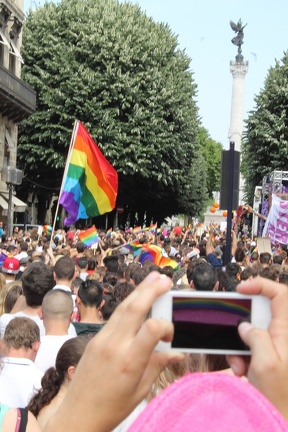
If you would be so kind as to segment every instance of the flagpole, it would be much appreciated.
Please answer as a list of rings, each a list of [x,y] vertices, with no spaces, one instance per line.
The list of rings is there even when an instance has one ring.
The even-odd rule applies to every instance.
[[[75,139],[75,135],[76,127],[78,126],[79,122],[78,120],[75,120],[73,130],[71,137],[68,153],[67,159],[66,160],[64,172],[63,174],[61,186],[57,202],[53,224],[52,228],[51,239],[53,238],[53,234],[55,229],[57,218],[59,207],[59,202],[62,192],[65,178],[66,178],[68,168],[71,155],[72,148],[74,144]]]

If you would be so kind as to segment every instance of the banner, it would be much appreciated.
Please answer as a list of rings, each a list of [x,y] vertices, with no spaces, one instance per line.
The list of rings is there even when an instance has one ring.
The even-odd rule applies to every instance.
[[[272,203],[262,234],[263,237],[269,236],[272,244],[280,243],[281,244],[288,244],[288,201],[283,200],[276,195],[272,193]]]

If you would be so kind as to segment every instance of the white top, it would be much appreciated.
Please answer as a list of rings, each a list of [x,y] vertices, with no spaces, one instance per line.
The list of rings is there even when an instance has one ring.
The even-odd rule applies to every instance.
[[[57,284],[53,287],[53,291],[55,289],[61,289],[65,291],[70,292],[72,295],[72,291],[71,288],[66,285],[62,284]]]
[[[37,390],[41,388],[41,381],[43,374],[43,372],[36,368],[35,364],[30,359],[24,358],[20,358],[4,357],[1,362],[2,366],[0,376],[0,402],[14,408],[25,408]]]
[[[41,338],[41,343],[36,357],[35,362],[36,367],[40,369],[44,372],[51,367],[55,367],[55,363],[57,355],[59,350],[65,342],[74,337],[71,335],[46,335]]]
[[[0,333],[2,338],[3,338],[5,331],[6,327],[11,320],[16,317],[20,317],[29,318],[36,322],[36,323],[39,327],[40,331],[40,336],[45,335],[45,329],[43,323],[43,322],[38,315],[29,315],[21,311],[18,312],[13,314],[7,314],[9,313],[3,314],[0,318]]]
[[[177,250],[172,246],[171,245],[170,256],[175,256],[177,252]],[[167,258],[169,258],[169,257],[165,249],[163,247],[162,250],[162,255]]]
[[[36,323],[39,327],[40,331],[40,337],[44,336],[46,332],[44,326],[43,322],[38,315],[28,315],[21,311],[18,312],[14,314],[3,314],[0,318],[0,336],[3,338],[5,331],[6,327],[11,320],[16,317],[22,317],[29,318],[36,322]],[[72,324],[70,324],[68,330],[68,334],[72,336],[77,336],[75,328]],[[1,370],[0,373],[1,375]]]
[[[27,258],[28,256],[27,252],[23,251],[18,254],[13,257],[17,259],[20,261],[22,258]]]
[[[89,274],[90,273],[85,272],[81,272],[80,271],[79,276],[83,281],[86,281],[86,279]]]

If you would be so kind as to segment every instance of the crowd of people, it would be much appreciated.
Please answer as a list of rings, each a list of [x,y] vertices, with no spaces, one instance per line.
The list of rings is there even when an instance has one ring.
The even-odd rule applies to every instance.
[[[275,430],[285,430],[288,417],[288,389],[285,383],[288,372],[288,268],[287,251],[284,245],[272,245],[271,252],[258,250],[257,239],[241,236],[232,231],[232,248],[229,262],[224,262],[227,233],[212,225],[204,228],[155,229],[99,230],[97,241],[89,248],[79,238],[80,231],[74,228],[39,235],[36,229],[29,232],[16,229],[10,238],[3,233],[0,248],[0,324],[1,346],[0,395],[0,429],[4,431],[16,430],[39,431],[74,431],[179,430],[171,424],[165,428],[165,412],[161,411],[162,420],[153,415],[159,397],[175,398],[169,391],[204,372],[213,382],[214,372],[220,373],[229,388],[244,386],[247,398],[259,390],[269,407],[275,411]],[[193,354],[185,355],[180,352],[158,352],[154,350],[159,340],[171,340],[173,336],[173,324],[149,318],[149,311],[157,297],[170,290],[237,291],[248,294],[263,294],[271,299],[272,319],[268,331],[255,329],[247,322],[239,325],[239,334],[252,351],[250,361],[239,356]],[[156,264],[154,255],[147,253],[149,247],[156,246],[162,257],[166,258],[165,265]],[[229,430],[229,421],[222,412],[219,418],[219,430]],[[196,396],[192,405],[197,404]]]

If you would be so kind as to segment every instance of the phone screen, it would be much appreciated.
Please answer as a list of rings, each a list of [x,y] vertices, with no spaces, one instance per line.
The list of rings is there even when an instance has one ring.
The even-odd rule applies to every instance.
[[[237,328],[240,322],[245,321],[251,322],[251,315],[252,299],[247,299],[199,298],[187,298],[174,296],[172,299],[172,320],[174,324],[174,337],[171,346],[173,348],[229,350],[249,351],[249,347],[246,346],[239,336]]]

